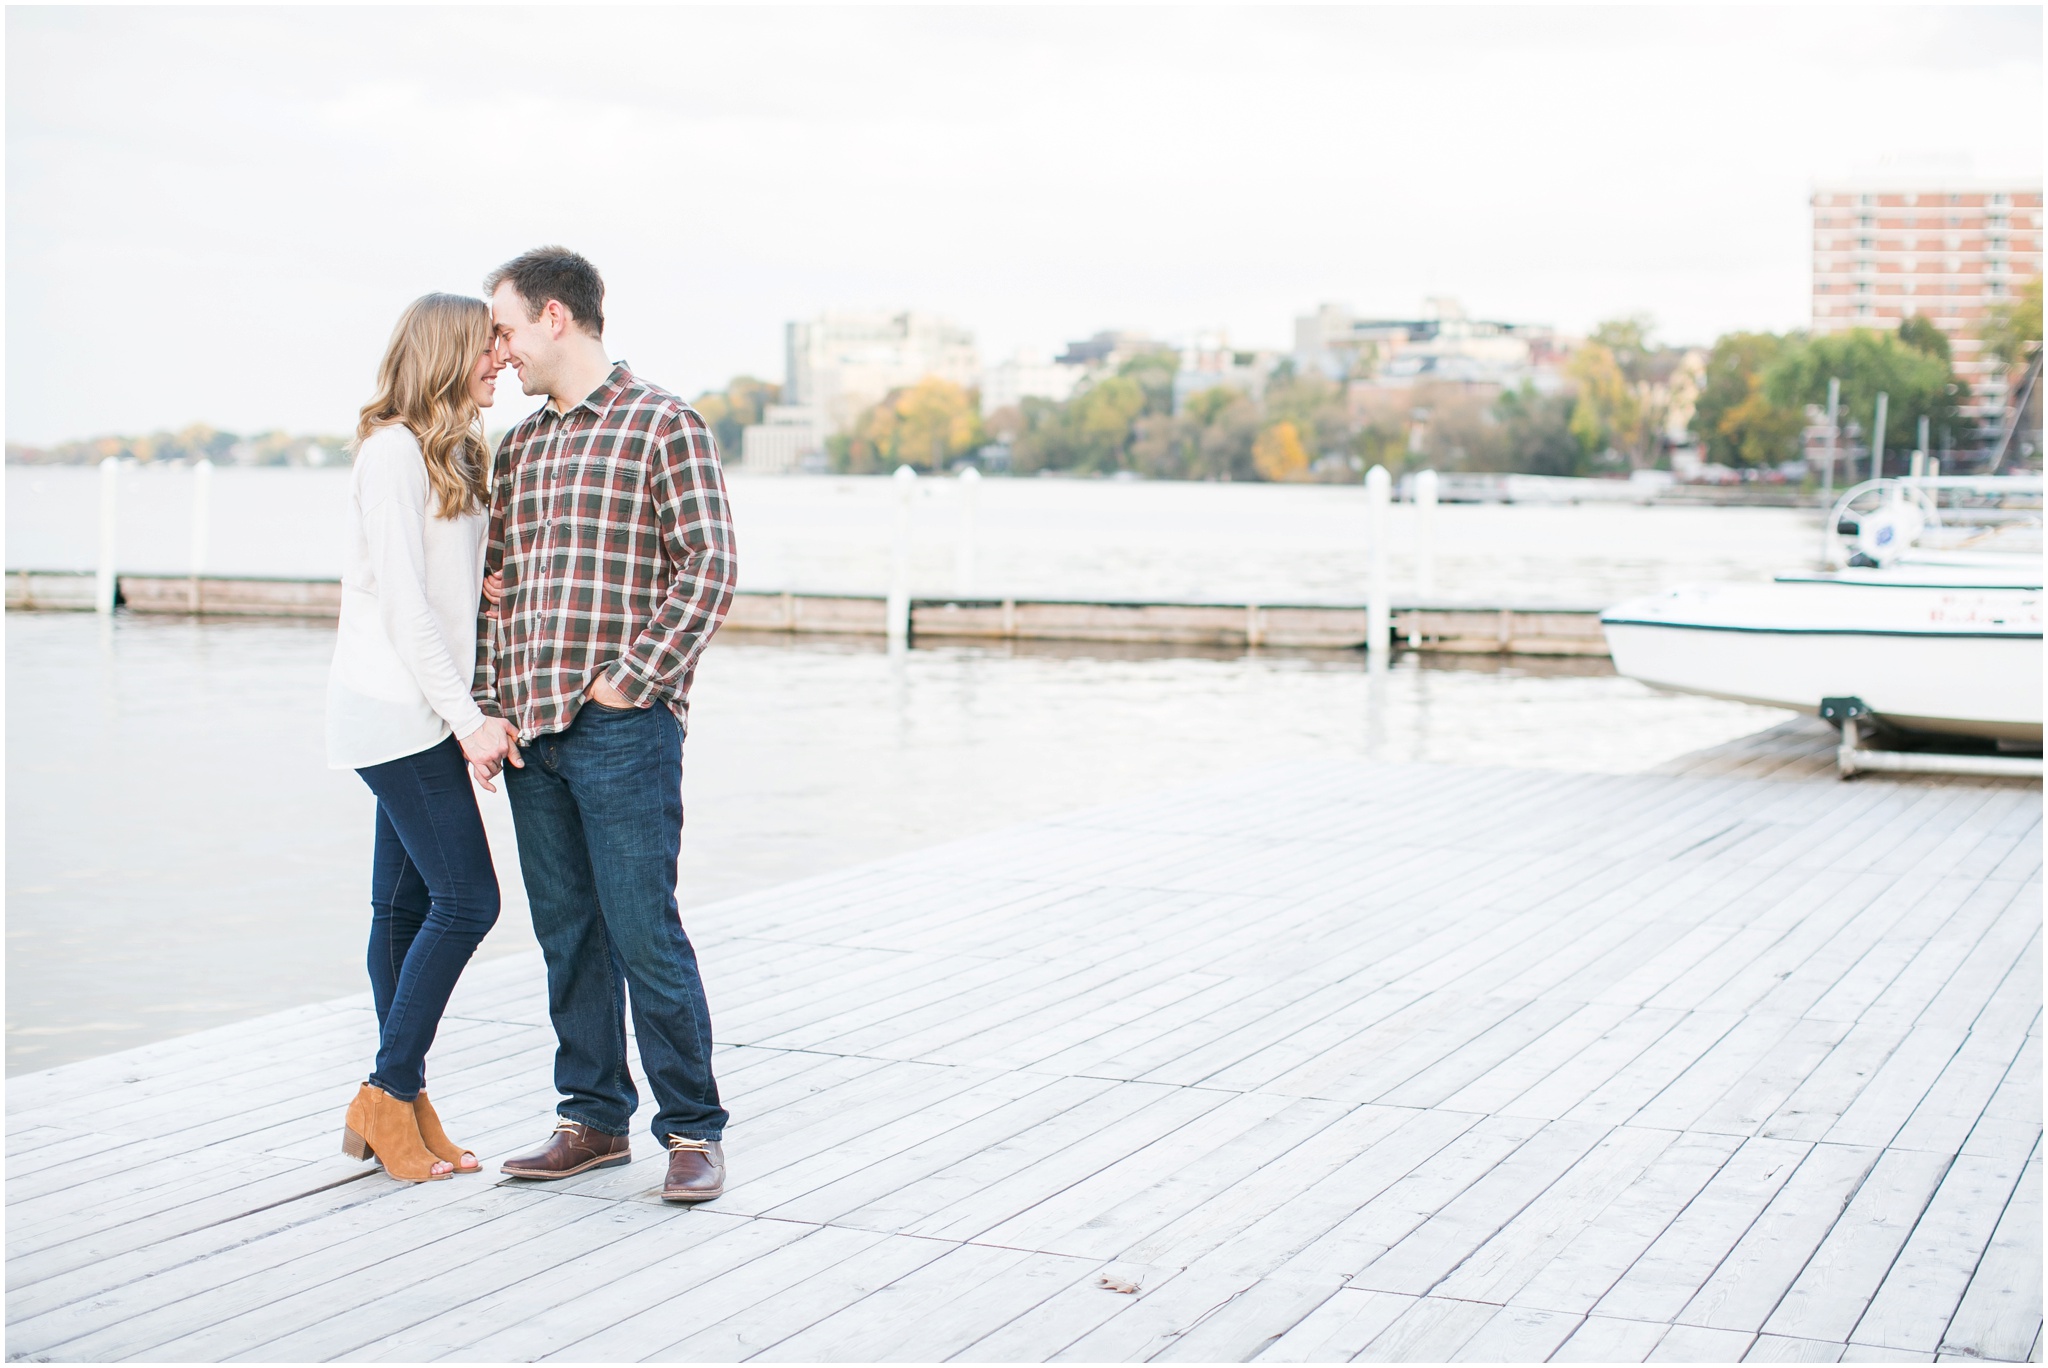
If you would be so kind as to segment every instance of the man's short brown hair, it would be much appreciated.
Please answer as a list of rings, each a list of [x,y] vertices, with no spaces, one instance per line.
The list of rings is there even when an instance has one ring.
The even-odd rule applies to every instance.
[[[537,318],[550,299],[558,301],[577,324],[594,337],[602,338],[604,285],[598,270],[582,256],[561,246],[545,246],[525,252],[491,272],[484,282],[485,295],[492,295],[501,283],[510,282],[527,307],[529,318]]]

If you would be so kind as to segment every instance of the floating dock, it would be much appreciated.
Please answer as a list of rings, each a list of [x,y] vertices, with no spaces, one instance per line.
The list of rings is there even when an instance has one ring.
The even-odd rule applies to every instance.
[[[1057,600],[1018,598],[927,597],[909,604],[912,640],[1060,640],[1240,648],[1361,648],[1367,643],[1367,610],[1360,606]],[[1607,656],[1597,608],[1395,603],[1391,618],[1393,639],[1411,649],[1458,653]],[[335,618],[339,614],[340,585],[332,580],[123,575],[118,578],[118,599],[128,611],[153,614]],[[741,590],[722,631],[886,636],[887,596]],[[8,571],[8,609],[92,609],[94,579],[91,575]]]
[[[707,973],[731,1126],[729,1194],[695,1210],[658,1201],[663,1155],[636,1129],[634,1164],[544,1186],[498,1180],[496,1161],[545,1137],[555,1098],[540,964],[528,955],[477,963],[464,979],[429,1064],[436,1105],[491,1175],[404,1186],[339,1154],[340,1115],[375,1048],[367,994],[8,1080],[8,1354],[33,1361],[260,1359],[1210,1361],[2026,1360],[2041,1353],[2041,800],[2037,785],[1833,780],[1803,722],[1764,748],[1718,748],[1661,773],[1619,776],[1422,765],[1297,764],[951,843],[704,908],[689,918]]]

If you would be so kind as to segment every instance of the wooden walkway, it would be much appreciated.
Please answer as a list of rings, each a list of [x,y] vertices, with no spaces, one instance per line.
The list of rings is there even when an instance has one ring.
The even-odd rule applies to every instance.
[[[1294,766],[952,844],[721,904],[692,918],[709,974],[732,1126],[729,1196],[696,1211],[657,1202],[661,1156],[636,1132],[636,1163],[548,1187],[469,1179],[403,1187],[337,1153],[340,1113],[374,1046],[366,999],[321,1005],[9,1081],[7,1347],[13,1359],[1324,1360],[1895,1360],[2039,1358],[2041,1314],[2040,790],[1688,775],[1598,775],[1337,762]],[[553,1103],[539,965],[523,956],[474,968],[433,1055],[433,1093],[453,1129],[494,1160],[545,1135]]]

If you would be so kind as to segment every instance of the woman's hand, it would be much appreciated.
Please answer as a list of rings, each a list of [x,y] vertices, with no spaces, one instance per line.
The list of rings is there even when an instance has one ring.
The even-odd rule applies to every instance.
[[[482,596],[495,608],[502,603],[504,592],[504,584],[502,572],[493,572],[485,577],[482,584]]]
[[[483,726],[459,742],[473,777],[487,791],[496,793],[495,786],[490,782],[507,762],[516,767],[523,767],[523,759],[519,754],[517,729],[505,719],[487,717]]]

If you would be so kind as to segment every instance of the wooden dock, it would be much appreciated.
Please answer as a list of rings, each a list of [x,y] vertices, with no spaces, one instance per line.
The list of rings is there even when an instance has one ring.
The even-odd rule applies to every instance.
[[[367,998],[324,1004],[9,1081],[7,1352],[20,1360],[388,1359],[1499,1361],[2039,1359],[2041,1316],[2041,801],[2038,787],[1738,776],[1727,755],[1683,773],[1608,776],[1437,766],[1296,765],[967,840],[716,905],[691,918],[708,973],[729,1107],[730,1193],[695,1211],[657,1201],[661,1155],[637,1132],[635,1164],[551,1186],[472,1178],[405,1187],[338,1154],[339,1117],[375,1043]],[[432,1092],[452,1128],[494,1161],[546,1134],[554,1097],[538,963],[513,956],[469,973],[431,1061]]]
[[[911,599],[909,628],[912,641],[1084,641],[1242,649],[1349,649],[1365,647],[1369,633],[1364,605],[1157,602],[1015,598],[920,597]],[[1395,603],[1390,622],[1393,639],[1409,649],[1458,654],[1507,654],[1604,657],[1609,653],[1595,607]],[[117,599],[128,612],[156,615],[336,618],[340,608],[339,581],[283,578],[120,574],[117,578]],[[722,631],[881,637],[888,634],[886,595],[743,590],[736,594]],[[95,604],[92,574],[15,571],[6,572],[8,610],[91,610]]]

